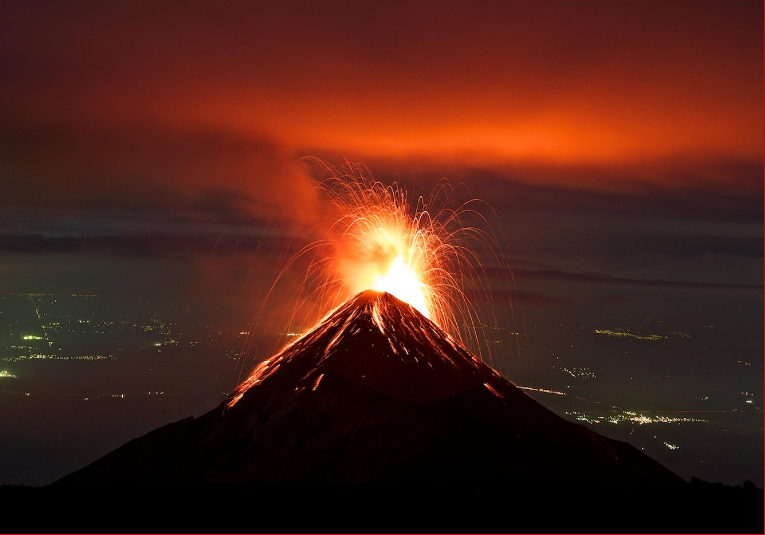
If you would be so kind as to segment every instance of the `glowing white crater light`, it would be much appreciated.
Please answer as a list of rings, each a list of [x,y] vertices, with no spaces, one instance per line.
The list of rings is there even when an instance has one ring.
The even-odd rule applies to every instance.
[[[403,256],[399,255],[394,259],[386,273],[376,275],[372,284],[372,289],[381,292],[386,292],[411,305],[428,318],[430,318],[430,314],[426,303],[425,288],[414,270],[404,262]]]

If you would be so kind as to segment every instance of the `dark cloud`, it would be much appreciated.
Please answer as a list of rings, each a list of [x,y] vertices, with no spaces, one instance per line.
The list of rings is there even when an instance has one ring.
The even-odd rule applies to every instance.
[[[573,213],[584,213],[627,218],[637,215],[643,218],[695,219],[712,221],[761,222],[763,215],[762,197],[764,192],[762,177],[765,170],[762,160],[726,159],[707,157],[678,157],[659,161],[603,164],[572,164],[564,165],[541,162],[508,165],[504,164],[483,167],[467,166],[429,159],[413,160],[393,160],[373,159],[367,162],[377,176],[387,180],[396,179],[410,185],[415,182],[421,186],[419,192],[424,192],[444,176],[453,184],[465,184],[468,193],[478,194],[491,190],[490,204],[498,212],[511,213],[518,212],[539,214],[540,218]]]
[[[7,129],[0,131],[0,160],[4,163],[0,173],[0,204],[44,208],[49,210],[80,209],[109,212],[115,208],[133,210],[161,209],[181,215],[222,214],[230,221],[235,214],[272,215],[276,213],[293,220],[309,219],[314,209],[313,182],[297,159],[272,142],[263,139],[210,132],[171,132],[140,128],[102,131],[62,128],[53,129]]]
[[[507,304],[526,306],[541,306],[546,307],[573,306],[575,303],[569,300],[550,296],[545,294],[535,292],[520,290],[503,290],[493,289],[489,292],[466,292],[466,296],[472,303],[485,302],[489,302],[494,305]]]
[[[79,236],[46,236],[38,234],[8,234],[0,235],[0,251],[8,253],[41,254],[49,253],[58,254],[94,254],[133,257],[178,258],[203,259],[207,256],[229,256],[235,253],[240,258],[246,255],[257,253],[267,258],[273,255],[296,253],[302,244],[301,240],[293,237],[265,236],[245,234],[245,229],[241,227],[223,234],[165,235],[160,234]]]
[[[686,281],[656,280],[635,279],[618,277],[597,273],[575,273],[556,270],[513,270],[516,276],[526,281],[531,280],[554,280],[572,282],[606,284],[616,284],[634,286],[640,286],[660,288],[679,289],[714,290],[763,290],[763,284],[736,284]]]

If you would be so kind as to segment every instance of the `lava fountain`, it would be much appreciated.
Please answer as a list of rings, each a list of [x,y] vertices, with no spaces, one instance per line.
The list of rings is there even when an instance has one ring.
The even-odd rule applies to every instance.
[[[366,290],[387,292],[410,305],[480,357],[491,359],[492,347],[484,330],[487,324],[497,324],[487,270],[492,269],[494,287],[505,285],[509,292],[510,272],[503,259],[494,231],[478,206],[490,209],[487,204],[475,199],[460,203],[455,200],[455,190],[446,179],[440,181],[428,198],[420,197],[411,204],[406,189],[395,183],[388,186],[374,179],[365,166],[349,163],[342,168],[323,166],[328,177],[319,182],[317,190],[325,201],[323,221],[311,229],[309,243],[291,257],[278,275],[253,324],[253,333],[269,299],[279,296],[280,301],[292,299],[294,307],[284,333],[306,333],[330,314],[353,296]],[[242,348],[242,357],[249,352],[250,335]],[[261,359],[276,353],[278,348],[272,347]],[[241,379],[241,366],[235,383]]]

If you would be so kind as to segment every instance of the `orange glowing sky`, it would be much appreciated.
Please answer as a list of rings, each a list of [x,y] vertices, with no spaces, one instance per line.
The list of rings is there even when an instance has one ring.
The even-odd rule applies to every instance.
[[[34,178],[25,159],[43,156],[58,171],[71,165],[73,176],[100,166],[89,158],[129,160],[133,166],[152,158],[142,139],[176,139],[201,134],[229,140],[224,154],[211,154],[206,161],[208,176],[225,167],[236,182],[274,167],[269,161],[252,166],[249,143],[267,142],[282,161],[306,154],[333,154],[357,158],[424,159],[476,166],[529,165],[618,167],[655,166],[683,160],[702,170],[710,159],[761,162],[763,155],[762,5],[756,2],[595,2],[585,6],[556,1],[413,4],[409,2],[233,3],[222,7],[193,2],[114,6],[93,1],[64,6],[18,3],[8,8],[0,37],[5,82],[0,90],[4,103],[3,132],[12,167],[23,170],[8,196]],[[27,136],[39,140],[39,131],[60,138],[85,137],[62,158],[60,146],[27,146]],[[177,170],[151,181],[192,184],[206,180]],[[198,157],[198,149],[185,147],[172,157]]]

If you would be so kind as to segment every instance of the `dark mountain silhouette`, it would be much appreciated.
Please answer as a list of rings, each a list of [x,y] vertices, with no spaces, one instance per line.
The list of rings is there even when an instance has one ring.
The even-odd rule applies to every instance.
[[[505,482],[683,482],[679,477],[626,443],[605,438],[582,426],[566,421],[542,406],[473,355],[415,309],[388,294],[368,291],[356,295],[293,345],[258,365],[248,380],[221,406],[196,419],[191,417],[150,432],[54,484],[57,488],[65,485],[228,484],[279,482],[356,484],[375,483],[456,483],[493,484]]]

